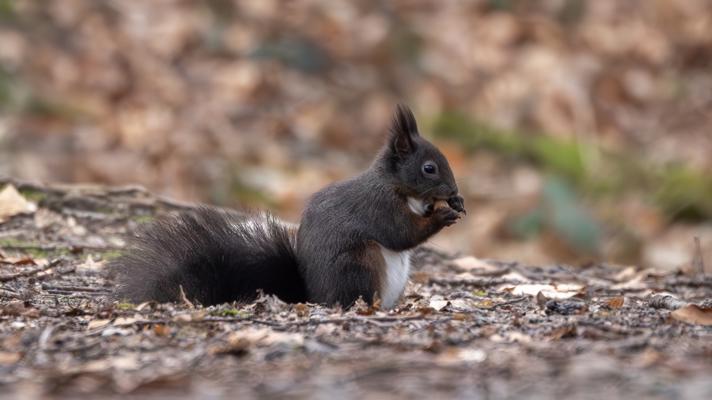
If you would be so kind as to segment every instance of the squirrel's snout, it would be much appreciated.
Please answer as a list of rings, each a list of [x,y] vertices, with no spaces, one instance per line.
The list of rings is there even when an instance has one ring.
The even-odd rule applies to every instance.
[[[461,195],[457,194],[454,194],[456,195],[450,197],[447,202],[450,207],[455,210],[464,214],[468,213],[464,207],[464,199]]]

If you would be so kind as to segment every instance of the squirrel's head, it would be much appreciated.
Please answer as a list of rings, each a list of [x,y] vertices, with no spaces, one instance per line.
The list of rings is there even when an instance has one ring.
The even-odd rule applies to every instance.
[[[450,200],[458,195],[458,188],[448,162],[444,155],[431,143],[420,136],[414,115],[408,107],[403,105],[398,105],[395,112],[388,141],[379,158],[378,162],[384,164],[384,169],[394,180],[404,194],[424,200]]]

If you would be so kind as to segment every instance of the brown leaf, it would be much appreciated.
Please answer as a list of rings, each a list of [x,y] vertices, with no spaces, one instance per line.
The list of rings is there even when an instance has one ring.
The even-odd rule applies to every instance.
[[[712,308],[703,308],[694,304],[689,304],[674,311],[670,314],[673,319],[692,324],[708,326],[712,326]]]
[[[355,302],[353,307],[358,315],[366,316],[375,314],[376,308],[372,307],[367,303],[360,297]]]
[[[299,317],[305,317],[309,315],[310,310],[309,306],[303,303],[298,303],[293,306],[294,310]]]
[[[33,259],[29,257],[25,257],[21,258],[10,262],[14,265],[37,265],[37,264],[34,259]]]
[[[23,301],[19,300],[15,300],[5,304],[0,310],[0,314],[14,316],[18,316],[27,310],[26,309]]]
[[[623,306],[625,299],[623,296],[617,296],[619,297],[614,297],[609,299],[606,301],[606,305],[611,308],[616,309],[620,308]]]
[[[108,325],[111,321],[107,319],[98,319],[89,321],[87,326],[88,330],[93,330],[95,329],[102,328]]]
[[[413,272],[410,276],[411,281],[416,283],[425,284],[429,283],[431,276],[431,274],[427,272],[421,271],[415,271],[417,272]]]
[[[464,321],[469,320],[470,316],[469,318],[468,314],[462,313],[454,313],[452,316],[453,320],[460,321]]]
[[[278,332],[268,328],[247,328],[233,333],[228,337],[228,343],[227,347],[232,354],[236,350],[241,352],[252,346],[260,347],[264,347],[276,345],[285,345],[289,347],[299,347],[304,345],[305,337],[299,333]],[[222,349],[224,353],[225,347],[216,349]]]
[[[575,325],[567,325],[556,328],[552,331],[548,335],[551,340],[558,340],[564,338],[571,338],[576,336],[577,330]]]
[[[169,335],[170,333],[170,329],[167,325],[161,324],[155,324],[153,328],[154,333],[158,336],[164,337]]]
[[[21,355],[20,353],[12,352],[6,352],[2,351],[1,353],[0,351],[0,365],[8,365],[13,364],[17,362],[21,359]]]

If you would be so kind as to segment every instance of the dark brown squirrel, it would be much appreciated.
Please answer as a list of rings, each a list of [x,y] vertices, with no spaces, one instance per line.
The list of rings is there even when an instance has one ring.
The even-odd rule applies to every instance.
[[[463,199],[460,195],[448,162],[440,151],[420,135],[412,112],[406,106],[398,105],[387,142],[369,168],[356,177],[329,185],[310,198],[298,227],[278,220],[268,214],[246,216],[235,212],[204,207],[159,220],[147,226],[133,239],[126,253],[114,261],[111,266],[118,278],[116,297],[136,302],[151,300],[163,302],[180,300],[183,295],[189,300],[208,305],[255,299],[259,291],[276,296],[287,302],[308,302],[349,307],[360,297],[369,303],[379,299],[382,307],[391,308],[396,305],[407,283],[410,265],[410,251],[444,228],[455,223],[465,211]]]

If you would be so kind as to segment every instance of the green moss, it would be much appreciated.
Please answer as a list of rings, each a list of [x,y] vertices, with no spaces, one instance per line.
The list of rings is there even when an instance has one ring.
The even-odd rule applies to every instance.
[[[213,313],[211,313],[215,316],[228,317],[233,317],[246,318],[251,316],[251,314],[247,311],[234,308],[229,308],[227,309],[223,309],[217,310]]]
[[[494,128],[485,124],[472,120],[459,113],[445,113],[435,120],[433,131],[435,137],[455,140],[471,152],[485,150],[494,152],[513,161],[523,161],[535,164],[552,172],[578,181],[585,178],[585,166],[580,151],[579,145],[571,141],[566,141],[544,135],[526,134],[515,131]]]
[[[0,111],[13,108],[15,95],[15,78],[13,75],[0,65]]]
[[[0,249],[8,251],[13,251],[28,255],[35,259],[44,258],[50,258],[51,256],[64,255],[68,254],[70,250],[62,251],[65,249],[53,249],[49,250],[45,249],[39,244],[12,238],[7,238],[3,239],[0,239]]]
[[[28,200],[39,204],[48,197],[47,193],[40,190],[27,188],[19,189],[19,192],[24,198]]]
[[[136,305],[132,303],[128,302],[120,302],[116,304],[116,309],[124,311],[132,310],[134,309]]]
[[[102,261],[103,260],[109,261],[117,258],[123,255],[123,251],[116,249],[106,249],[108,250],[100,251],[99,253],[101,257]]]
[[[235,166],[231,175],[224,184],[217,184],[212,187],[211,196],[211,202],[215,204],[245,207],[249,207],[272,208],[276,206],[275,202],[261,190],[253,185],[248,183],[239,173],[239,166]]]
[[[678,165],[660,172],[656,184],[655,201],[664,208],[668,214],[678,219],[691,220],[697,220],[707,218],[712,218],[712,179],[709,175],[705,175]]]
[[[14,0],[0,0],[0,20],[9,21],[16,19],[17,15],[14,6]]]

